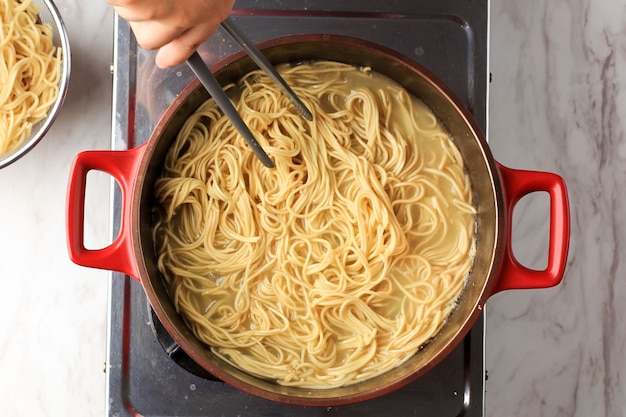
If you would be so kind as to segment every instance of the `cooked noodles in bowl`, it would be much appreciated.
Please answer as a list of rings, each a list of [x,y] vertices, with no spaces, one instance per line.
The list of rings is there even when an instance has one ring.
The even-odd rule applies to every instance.
[[[473,262],[475,217],[471,184],[458,149],[430,109],[393,81],[368,69],[327,61],[278,66],[280,73],[315,115],[312,123],[302,119],[264,73],[255,70],[227,89],[242,116],[268,154],[274,159],[276,169],[264,168],[211,98],[189,117],[168,152],[160,177],[155,181],[154,236],[159,266],[176,309],[196,336],[221,358],[246,372],[288,386],[321,389],[350,385],[380,375],[409,359],[441,329],[462,292]]]
[[[0,21],[2,25],[2,35],[0,42],[2,57],[0,61],[0,155],[12,152],[22,145],[30,136],[33,126],[47,117],[60,92],[59,84],[61,79],[62,50],[54,45],[52,26],[39,20],[39,7],[30,0],[0,0]]]

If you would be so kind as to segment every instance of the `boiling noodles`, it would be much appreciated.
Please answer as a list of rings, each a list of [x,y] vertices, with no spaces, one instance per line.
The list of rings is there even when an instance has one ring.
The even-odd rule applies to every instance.
[[[296,114],[287,99],[260,70],[249,73],[237,84],[227,88],[245,121],[277,166],[271,170],[263,166],[210,98],[186,122],[169,151],[154,190],[156,201],[154,232],[159,269],[163,273],[176,308],[197,337],[217,355],[246,372],[286,385],[310,388],[331,388],[366,380],[398,366],[435,336],[453,309],[472,266],[475,216],[470,183],[460,154],[446,131],[426,106],[390,80],[370,70],[328,61],[279,66],[279,71],[315,115],[311,123]]]
[[[30,0],[0,0],[0,22],[2,26],[0,44],[2,58],[0,62],[0,154],[11,152],[30,136],[32,126],[45,118],[50,107],[59,94],[59,84],[61,73],[61,51],[53,45],[52,27],[37,22],[39,10]]]

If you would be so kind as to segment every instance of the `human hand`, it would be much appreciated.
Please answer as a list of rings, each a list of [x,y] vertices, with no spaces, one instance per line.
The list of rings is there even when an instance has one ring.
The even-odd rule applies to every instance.
[[[214,33],[217,27],[229,14],[236,0],[107,0],[121,17],[128,21],[138,42],[143,48],[151,50],[159,49],[155,59],[156,65],[162,68],[170,67],[183,63],[198,47],[202,43]]]

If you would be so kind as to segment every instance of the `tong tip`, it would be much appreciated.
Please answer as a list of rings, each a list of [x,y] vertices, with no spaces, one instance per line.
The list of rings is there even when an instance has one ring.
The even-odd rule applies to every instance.
[[[296,105],[296,107],[301,116],[305,118],[305,119],[309,121],[313,121],[313,116],[309,109],[302,103],[300,103],[300,106]]]

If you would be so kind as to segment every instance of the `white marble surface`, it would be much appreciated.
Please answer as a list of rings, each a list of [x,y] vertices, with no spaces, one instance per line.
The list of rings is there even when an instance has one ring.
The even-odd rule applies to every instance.
[[[487,417],[626,416],[626,309],[625,256],[626,172],[626,6],[623,0],[492,0],[491,47],[490,141],[496,160],[510,167],[558,172],[569,185],[572,213],[572,237],[568,269],[562,284],[553,289],[509,292],[495,295],[487,306],[487,365],[489,376],[486,398]],[[70,34],[73,51],[73,71],[69,94],[61,115],[43,142],[23,159],[0,172],[0,281],[4,296],[0,308],[0,415],[13,416],[103,416],[105,408],[105,377],[103,371],[106,341],[107,273],[78,267],[69,262],[65,247],[64,208],[68,168],[74,155],[83,150],[107,148],[110,140],[111,77],[113,13],[101,0],[57,0]],[[525,199],[516,212],[515,252],[529,267],[545,264],[547,200],[539,196]],[[95,175],[89,177],[86,239],[94,248],[108,242],[108,179]]]
[[[65,235],[65,198],[69,166],[75,155],[82,150],[108,148],[110,142],[111,112],[113,17],[112,9],[102,0],[57,0],[56,4],[62,15],[68,30],[72,49],[72,71],[69,91],[62,111],[46,137],[22,159],[0,171],[0,278],[2,298],[0,305],[0,416],[103,416],[105,408],[105,376],[103,372],[106,343],[106,314],[108,283],[106,272],[82,268],[71,263],[67,255]],[[108,234],[108,181],[96,175],[91,182],[100,191],[91,193],[87,214],[87,240],[93,244],[105,242]]]
[[[626,417],[626,263],[626,196],[624,189],[626,177],[626,3],[622,0],[493,0],[491,20],[491,69],[493,76],[490,98],[490,133],[493,152],[499,161],[510,166],[557,172],[564,177],[569,187],[572,215],[570,256],[565,278],[560,286],[549,290],[521,291],[496,295],[488,304],[487,366],[489,371],[487,402],[488,416],[548,417],[561,416],[595,416]],[[517,220],[519,257],[536,263],[545,255],[545,244],[537,240],[537,232],[547,230],[541,210],[530,209]]]

